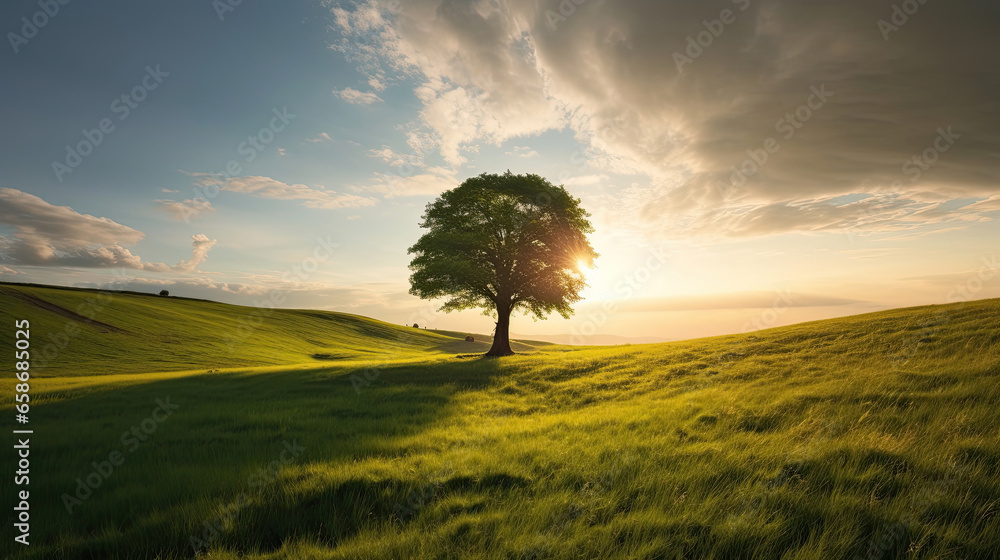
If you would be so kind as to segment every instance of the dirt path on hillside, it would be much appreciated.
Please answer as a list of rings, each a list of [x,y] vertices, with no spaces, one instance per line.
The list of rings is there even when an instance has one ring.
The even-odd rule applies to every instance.
[[[102,332],[129,332],[125,330],[87,317],[27,293],[8,287],[1,287],[0,293],[6,294],[41,308],[72,320],[81,322],[96,328]]]

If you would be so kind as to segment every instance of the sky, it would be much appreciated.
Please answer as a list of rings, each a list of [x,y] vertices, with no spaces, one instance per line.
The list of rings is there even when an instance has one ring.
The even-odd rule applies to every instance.
[[[1000,4],[990,0],[823,1],[804,0],[378,0],[336,1],[60,2],[16,1],[4,11],[0,106],[7,132],[0,137],[0,281],[139,290],[258,306],[328,309],[435,328],[490,333],[492,320],[475,311],[447,314],[409,294],[407,248],[417,241],[424,206],[465,179],[486,172],[536,173],[569,190],[591,214],[598,259],[574,318],[539,321],[515,315],[510,330],[520,335],[566,335],[580,343],[599,335],[677,339],[739,332],[898,307],[1000,297],[1000,101]]]

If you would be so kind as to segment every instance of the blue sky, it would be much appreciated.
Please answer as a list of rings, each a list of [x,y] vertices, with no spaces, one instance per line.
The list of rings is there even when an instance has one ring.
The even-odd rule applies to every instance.
[[[558,2],[409,0],[401,2],[243,2],[220,13],[217,3],[70,2],[43,19],[39,2],[18,2],[8,9],[0,102],[9,133],[0,138],[0,280],[94,286],[118,279],[120,286],[252,305],[273,289],[287,294],[286,305],[351,311],[387,320],[483,332],[492,322],[473,312],[440,317],[407,292],[407,247],[417,240],[422,209],[438,193],[482,172],[534,172],[570,189],[594,215],[594,245],[602,255],[576,319],[541,322],[514,319],[516,333],[595,333],[680,338],[914,304],[939,303],[993,260],[998,174],[997,56],[988,28],[998,10],[985,3],[927,4],[889,36],[879,22],[892,17],[891,3],[845,2],[838,10],[780,0],[700,2],[578,2],[567,8]],[[71,172],[52,169],[66,163],[68,149],[95,137],[103,122],[114,127]],[[310,273],[288,278],[324,244],[337,248]],[[1000,277],[967,294],[971,298],[1000,295]],[[967,32],[949,45],[931,44],[930,38],[959,27]],[[21,17],[45,22],[29,39]],[[797,125],[789,137],[779,123],[793,116]],[[733,22],[717,27],[723,10],[731,10]],[[676,52],[692,61],[678,67]]]

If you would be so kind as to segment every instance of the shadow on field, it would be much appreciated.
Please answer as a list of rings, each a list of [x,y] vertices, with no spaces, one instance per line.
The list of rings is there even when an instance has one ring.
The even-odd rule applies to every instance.
[[[408,454],[403,442],[449,414],[450,399],[462,391],[486,387],[502,367],[502,359],[467,359],[359,370],[337,365],[328,369],[244,374],[224,373],[192,376],[104,390],[57,402],[36,404],[32,421],[36,434],[45,434],[45,443],[32,448],[32,504],[45,504],[31,511],[33,526],[42,528],[22,557],[105,558],[192,558],[197,550],[221,546],[238,552],[271,551],[295,535],[308,534],[332,545],[366,527],[389,522],[398,504],[405,504],[414,490],[405,477],[338,478],[338,467],[359,458],[383,458],[388,461]],[[483,480],[473,485],[508,487],[525,481]],[[103,465],[115,451],[124,461],[110,470]],[[64,495],[75,496],[80,502],[64,508]],[[453,492],[474,483],[455,480]],[[282,470],[285,466],[310,469],[309,473]],[[97,488],[85,488],[89,476]],[[170,410],[156,412],[163,402]]]
[[[293,536],[309,535],[317,541],[332,548],[340,542],[353,536],[365,527],[383,527],[388,523],[405,524],[412,520],[417,512],[433,499],[464,494],[473,495],[479,498],[488,493],[507,491],[528,486],[531,482],[525,478],[504,474],[496,474],[481,477],[453,476],[441,482],[429,481],[416,487],[404,477],[392,477],[375,480],[368,478],[354,478],[330,485],[311,485],[303,492],[291,496],[280,493],[261,503],[257,503],[233,516],[231,531],[214,543],[229,551],[250,552],[274,552]]]
[[[442,352],[454,354],[484,354],[489,351],[492,346],[493,340],[492,336],[486,336],[478,335],[474,342],[470,342],[462,340],[458,340],[440,343],[437,348]],[[529,341],[523,341],[511,340],[510,343],[512,350],[517,353],[529,353],[538,349],[538,346],[545,346],[545,343],[537,343]]]

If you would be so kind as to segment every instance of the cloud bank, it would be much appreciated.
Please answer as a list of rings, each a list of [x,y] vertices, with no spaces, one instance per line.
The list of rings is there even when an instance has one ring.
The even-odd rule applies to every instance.
[[[1000,55],[992,35],[1000,20],[1000,7],[988,2],[925,2],[913,14],[894,13],[893,2],[793,0],[725,0],[709,3],[680,0],[478,0],[414,0],[380,3],[371,0],[332,11],[342,38],[335,46],[376,84],[412,79],[421,108],[417,129],[410,135],[414,150],[431,144],[451,166],[461,166],[480,143],[494,144],[568,127],[587,148],[588,160],[595,171],[646,175],[647,180],[613,197],[623,223],[635,223],[652,233],[743,237],[800,231],[892,231],[920,228],[927,221],[941,228],[987,219],[997,204],[960,205],[995,196],[1000,185],[1000,112],[994,98],[1000,86]],[[862,201],[840,198],[867,194]]]
[[[202,234],[194,236],[194,250],[192,258],[173,267],[162,263],[146,262],[126,248],[139,242],[145,236],[142,232],[109,219],[76,212],[70,207],[53,205],[34,195],[10,188],[0,188],[0,223],[13,229],[13,235],[0,236],[0,257],[6,264],[49,267],[125,268],[157,272],[178,271],[193,271],[205,260],[208,250],[216,243]]]

